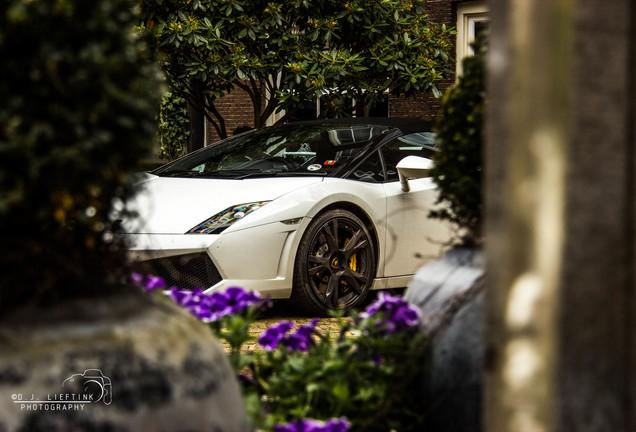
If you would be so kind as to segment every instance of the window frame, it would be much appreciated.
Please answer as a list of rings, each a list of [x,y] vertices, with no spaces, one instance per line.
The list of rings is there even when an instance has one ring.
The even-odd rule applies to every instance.
[[[457,30],[456,53],[456,76],[460,76],[463,72],[462,67],[462,60],[466,57],[473,55],[474,51],[471,45],[476,36],[475,29],[476,22],[489,22],[489,18],[488,9],[486,1],[478,0],[480,1],[473,1],[457,4]]]

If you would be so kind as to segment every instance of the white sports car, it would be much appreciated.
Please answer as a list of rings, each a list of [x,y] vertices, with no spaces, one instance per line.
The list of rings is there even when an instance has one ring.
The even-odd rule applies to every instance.
[[[211,291],[237,286],[258,291],[275,299],[291,298],[297,307],[311,313],[324,313],[327,309],[351,308],[362,302],[369,290],[405,287],[419,267],[439,255],[451,232],[446,225],[426,216],[436,200],[436,186],[428,174],[435,151],[435,137],[427,123],[411,120],[366,118],[293,123],[247,132],[221,141],[154,170],[141,181],[139,191],[127,206],[136,216],[122,221],[131,257],[144,272],[164,277],[169,284],[183,288],[203,287]]]

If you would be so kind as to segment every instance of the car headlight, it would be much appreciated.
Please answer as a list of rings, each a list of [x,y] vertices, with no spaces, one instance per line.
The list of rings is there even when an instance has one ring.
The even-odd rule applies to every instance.
[[[228,208],[220,212],[189,230],[186,234],[190,233],[219,234],[234,223],[243,218],[248,214],[268,203],[270,201],[262,201],[236,205]]]

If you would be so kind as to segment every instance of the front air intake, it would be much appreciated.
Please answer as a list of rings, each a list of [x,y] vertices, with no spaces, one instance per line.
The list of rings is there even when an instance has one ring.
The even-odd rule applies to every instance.
[[[168,287],[176,287],[184,289],[203,288],[209,288],[222,280],[220,273],[212,261],[206,253],[189,254],[167,257],[137,262],[134,266],[135,270],[142,273],[161,277],[165,280]]]

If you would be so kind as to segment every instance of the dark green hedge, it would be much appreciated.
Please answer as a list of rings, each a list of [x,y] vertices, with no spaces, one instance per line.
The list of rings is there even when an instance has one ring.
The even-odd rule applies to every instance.
[[[479,245],[482,240],[482,181],[483,171],[482,150],[484,138],[485,90],[485,45],[483,41],[476,48],[477,54],[463,60],[463,72],[455,86],[448,90],[443,99],[441,112],[436,124],[440,150],[435,159],[435,167],[431,174],[441,190],[438,203],[444,204],[441,208],[430,213],[431,217],[449,221],[458,228],[459,242],[464,245]]]
[[[156,74],[144,42],[133,29],[137,21],[134,2],[126,0],[42,0],[27,2],[20,0],[4,0],[0,5],[0,149],[0,311],[17,307],[24,302],[39,303],[99,291],[121,258],[110,238],[112,229],[108,216],[113,200],[124,199],[130,191],[128,173],[133,170],[139,158],[146,154],[156,131],[155,119],[158,103],[152,94],[156,89]]]

